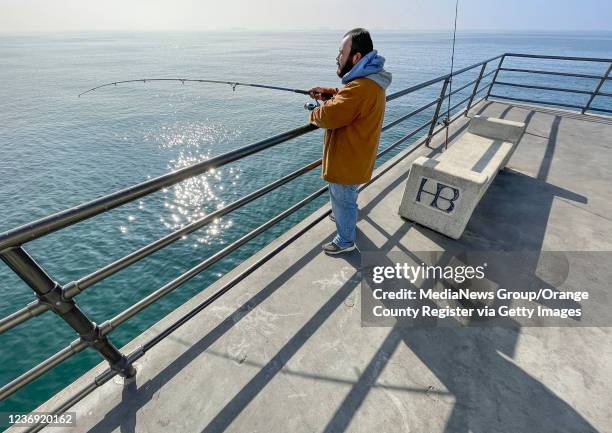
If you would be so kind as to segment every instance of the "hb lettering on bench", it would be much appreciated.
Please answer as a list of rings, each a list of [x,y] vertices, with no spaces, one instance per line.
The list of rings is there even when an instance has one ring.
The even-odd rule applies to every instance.
[[[421,203],[423,195],[428,195],[432,197],[429,206],[447,213],[451,213],[455,207],[454,202],[460,197],[460,191],[456,188],[422,176],[416,197],[416,202]],[[429,191],[424,187],[428,184],[435,184],[435,191]],[[444,194],[450,192],[451,196],[449,197]]]

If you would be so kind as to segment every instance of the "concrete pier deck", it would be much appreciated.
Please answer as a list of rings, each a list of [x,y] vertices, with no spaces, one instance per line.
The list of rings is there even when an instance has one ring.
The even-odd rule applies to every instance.
[[[508,433],[612,432],[612,328],[440,328],[428,329],[360,327],[360,252],[332,258],[321,253],[320,245],[330,240],[335,226],[326,218],[140,359],[136,382],[124,387],[117,379],[108,382],[71,408],[77,415],[77,428],[46,428],[50,432],[222,432],[335,433],[339,432]],[[506,169],[498,175],[473,215],[462,238],[457,242],[400,218],[397,212],[411,160],[437,151],[422,146],[404,159],[361,193],[358,245],[362,251],[379,249],[417,251],[457,248],[484,250],[612,251],[612,118],[583,115],[567,111],[489,101],[477,105],[469,112],[527,122],[526,133]],[[213,293],[208,289],[172,313],[123,349],[130,351]],[[38,409],[50,409],[107,367],[102,363]],[[222,285],[268,250],[272,244],[216,283],[211,289]],[[451,138],[464,131],[467,117],[452,124]],[[431,145],[439,147],[444,134],[438,134]]]

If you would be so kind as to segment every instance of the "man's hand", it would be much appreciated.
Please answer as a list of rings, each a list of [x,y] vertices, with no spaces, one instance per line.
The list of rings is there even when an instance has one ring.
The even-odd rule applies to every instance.
[[[309,94],[313,99],[318,100],[325,101],[331,99],[336,92],[336,89],[323,87],[314,87],[308,90]]]

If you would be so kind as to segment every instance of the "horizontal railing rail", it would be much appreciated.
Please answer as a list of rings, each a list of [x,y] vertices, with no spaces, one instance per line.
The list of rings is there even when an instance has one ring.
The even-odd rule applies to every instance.
[[[535,54],[513,53],[505,53],[504,55],[508,57],[525,58],[540,59],[555,60],[572,61],[595,62],[604,63],[608,63],[612,60],[609,58],[598,58],[586,57],[568,56],[546,55]]]
[[[80,336],[68,346],[0,388],[0,399],[4,399],[72,356],[89,347],[98,351],[109,363],[109,370],[103,377],[107,379],[117,374],[130,377],[137,373],[132,365],[139,353],[123,354],[109,341],[108,336],[113,330],[180,286],[325,193],[328,187],[321,188],[264,223],[148,295],[122,312],[98,326],[81,311],[74,300],[81,292],[221,217],[227,215],[311,171],[321,165],[321,159],[312,162],[130,253],[76,280],[62,286],[50,277],[42,267],[24,250],[24,244],[128,203],[208,171],[245,158],[302,136],[317,129],[314,125],[304,125],[176,171],[158,177],[13,229],[0,234],[0,256],[11,269],[32,288],[36,296],[34,301],[0,321],[0,334],[50,310],[57,314]],[[471,107],[490,97],[574,108],[581,110],[609,110],[589,107],[596,96],[612,96],[600,89],[609,78],[612,60],[604,59],[530,55],[526,54],[506,53],[483,61],[396,92],[387,96],[387,102],[441,83],[441,90],[435,99],[385,124],[382,128],[384,132],[433,107],[432,119],[412,130],[377,154],[378,159],[428,129],[419,145],[429,145],[432,138],[468,112]],[[574,74],[502,67],[503,61],[509,57],[597,62],[610,62],[606,75]],[[559,88],[501,81],[496,80],[502,71],[566,76],[577,76],[600,80],[593,91]],[[492,94],[494,85],[587,94],[591,98],[585,106],[554,101],[550,103]],[[457,76],[479,68],[477,77],[448,93],[449,85]],[[443,111],[443,105],[448,98],[470,89],[469,94],[450,106],[450,101]],[[251,272],[283,249],[278,247],[249,268]],[[199,307],[204,308],[232,287],[235,283],[218,291]],[[290,238],[290,243],[323,218],[319,218]],[[493,63],[493,70],[485,71]],[[237,278],[246,277],[242,272]],[[458,113],[453,112],[464,105]],[[492,80],[485,82],[493,74]],[[477,99],[485,91],[485,96]]]
[[[507,68],[503,67],[499,69],[501,71],[516,72],[537,74],[552,75],[561,76],[582,78],[595,79],[601,79],[601,76],[588,74],[570,73],[566,72],[548,71],[528,69],[514,68]]]

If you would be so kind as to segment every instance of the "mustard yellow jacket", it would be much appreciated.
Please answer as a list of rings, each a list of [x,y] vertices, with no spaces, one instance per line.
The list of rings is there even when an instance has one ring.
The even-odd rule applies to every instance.
[[[333,88],[326,89],[324,93],[334,94],[331,98],[309,113],[309,122],[321,128],[325,128],[322,164],[322,178],[328,182],[348,185],[365,183],[370,180],[374,166],[381,130],[385,108],[385,90],[372,80],[367,78],[357,78],[339,89]]]

